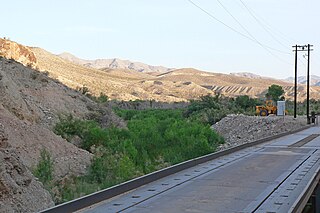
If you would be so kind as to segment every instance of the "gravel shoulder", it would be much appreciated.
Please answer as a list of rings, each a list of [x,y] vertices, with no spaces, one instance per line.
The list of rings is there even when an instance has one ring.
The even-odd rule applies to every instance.
[[[219,146],[218,150],[222,150],[226,149],[243,144],[248,143],[264,138],[279,134],[285,132],[295,130],[307,125],[306,118],[302,116],[298,116],[297,118],[293,118],[293,116],[270,116],[266,117],[254,116],[248,116],[240,114],[241,115],[229,115],[213,125],[211,128],[215,130],[225,138],[225,143]]]

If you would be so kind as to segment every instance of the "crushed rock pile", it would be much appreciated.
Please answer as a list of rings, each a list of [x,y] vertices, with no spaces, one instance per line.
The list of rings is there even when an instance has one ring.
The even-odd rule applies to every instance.
[[[239,114],[241,115],[229,115],[213,125],[211,128],[215,130],[225,138],[225,143],[219,146],[219,150],[227,149],[228,148],[247,143],[260,139],[268,137],[293,130],[295,130],[307,125],[305,117],[300,116],[295,119],[291,116],[284,116],[286,117],[278,116],[270,116],[266,117],[254,116],[248,116]]]

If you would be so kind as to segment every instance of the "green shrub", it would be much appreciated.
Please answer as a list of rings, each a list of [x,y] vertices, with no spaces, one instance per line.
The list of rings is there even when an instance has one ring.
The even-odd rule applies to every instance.
[[[50,154],[47,150],[43,149],[40,154],[40,159],[34,170],[34,175],[45,185],[49,185],[53,178],[53,161]]]
[[[54,128],[54,132],[58,135],[62,136],[64,138],[69,141],[75,136],[77,136],[81,138],[82,139],[86,137],[87,137],[89,131],[90,131],[95,128],[97,128],[100,126],[94,121],[89,121],[73,118],[72,114],[67,116],[60,116],[60,122],[57,123]]]
[[[102,103],[108,102],[109,98],[108,96],[101,92],[99,97],[97,97],[97,102]]]

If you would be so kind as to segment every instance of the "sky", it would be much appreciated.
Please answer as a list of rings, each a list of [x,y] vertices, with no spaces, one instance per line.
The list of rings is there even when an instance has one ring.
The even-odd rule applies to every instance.
[[[249,72],[260,75],[277,78],[286,78],[294,75],[294,54],[292,46],[297,44],[301,45],[312,44],[314,50],[310,55],[310,74],[320,76],[320,0],[184,0],[57,0],[53,1],[43,0],[16,0],[6,1],[0,0],[0,37],[8,37],[12,40],[25,45],[40,47],[55,54],[68,52],[84,59],[111,58],[117,58],[174,68],[191,67],[205,71],[226,73],[237,72]],[[299,52],[299,62],[298,75],[306,75],[307,56],[302,56],[307,52]]]

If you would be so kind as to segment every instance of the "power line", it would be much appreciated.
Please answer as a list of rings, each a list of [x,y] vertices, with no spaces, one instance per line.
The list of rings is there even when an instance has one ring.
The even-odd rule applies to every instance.
[[[276,38],[264,25],[255,15],[249,8],[242,0],[239,0],[249,13],[262,28],[274,39],[277,43],[286,48],[288,47],[285,45]]]
[[[236,21],[243,30],[247,32],[248,35],[258,43],[266,47],[267,48],[280,52],[286,54],[290,54],[289,52],[285,52],[281,50],[276,49],[266,45],[264,45],[255,38],[256,37],[252,35],[241,23],[235,16],[233,16],[231,12],[222,4],[220,0],[217,0],[217,1],[224,10]],[[287,48],[287,46],[283,46],[286,48]]]
[[[245,4],[243,0],[240,0],[240,1],[242,4],[250,14],[261,26],[264,30],[280,44],[282,45],[282,42],[279,41],[273,34],[273,33],[268,30],[268,26],[270,30],[277,31],[278,35],[282,37],[282,39],[287,41],[288,43],[292,43],[292,42],[297,39],[290,38],[279,30],[273,27],[265,20],[260,16],[260,18],[254,11]],[[260,22],[259,17],[261,20]],[[288,47],[286,46],[285,46],[286,48]]]
[[[262,47],[272,55],[284,63],[289,64],[291,64],[276,55],[269,50],[270,49],[281,52],[287,54],[291,54],[268,46],[263,44],[257,40],[246,30],[245,30],[249,35],[253,37],[254,38],[252,38],[241,32],[228,25],[214,16],[206,10],[201,7],[195,3],[191,0],[188,0],[190,3],[202,11],[210,17],[216,21],[222,24],[226,27],[235,32],[243,37],[244,37],[253,42],[258,44]],[[237,20],[229,11],[228,13],[236,20]],[[226,8],[219,2],[223,7],[226,11]],[[241,26],[243,27],[239,21],[237,21],[240,25]]]
[[[278,59],[286,63],[288,63],[270,51],[269,49],[273,49],[277,51],[280,51],[275,49],[262,44],[262,43],[257,40],[241,23],[235,16],[234,17],[230,11],[229,13],[229,10],[222,4],[220,0],[217,0],[217,1],[224,10],[233,18],[246,33],[254,40],[264,49],[272,55]],[[280,52],[282,52],[281,50]],[[286,54],[288,54],[287,52]]]
[[[240,35],[243,37],[244,37],[254,42],[256,42],[253,39],[244,34],[237,30],[226,24],[222,21],[217,18],[207,11],[199,6],[200,5],[195,4],[192,0],[188,0],[189,2],[199,9],[205,13],[209,16],[216,21],[220,23],[231,30]]]
[[[236,17],[231,14],[233,13],[229,12],[229,10],[218,0],[217,1],[224,10],[233,18],[244,31],[246,31],[249,36],[256,41],[258,40],[243,26],[240,21],[238,21]]]

